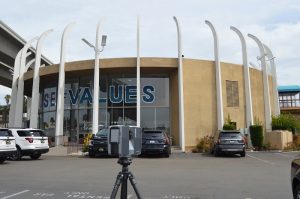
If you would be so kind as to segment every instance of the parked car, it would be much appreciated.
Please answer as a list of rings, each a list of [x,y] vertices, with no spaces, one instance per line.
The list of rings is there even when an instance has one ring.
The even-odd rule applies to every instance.
[[[16,148],[15,138],[13,136],[10,130],[9,130],[5,128],[0,128],[0,163],[2,163],[10,156],[15,154],[17,149]]]
[[[291,182],[293,194],[293,198],[296,199],[300,199],[300,158],[297,158],[293,160],[291,164]]]
[[[231,130],[221,130],[223,131],[219,131],[219,135],[215,136],[214,145],[213,143],[212,152],[213,155],[217,156],[221,154],[239,154],[242,156],[240,157],[245,157],[246,154],[245,149],[245,141],[244,136],[239,132],[241,131]]]
[[[93,135],[89,143],[89,157],[94,157],[97,155],[108,155],[108,145],[107,140],[108,132],[108,128],[104,128],[100,130],[95,134]]]
[[[168,158],[171,153],[171,151],[170,140],[166,133],[162,130],[144,130],[142,134],[142,155],[149,154],[161,154]]]
[[[10,159],[15,160],[20,160],[22,156],[29,156],[33,159],[37,159],[40,158],[41,154],[43,154],[49,152],[49,149],[48,138],[41,129],[10,129],[12,133],[15,138],[16,142],[17,153],[14,155],[10,157]]]

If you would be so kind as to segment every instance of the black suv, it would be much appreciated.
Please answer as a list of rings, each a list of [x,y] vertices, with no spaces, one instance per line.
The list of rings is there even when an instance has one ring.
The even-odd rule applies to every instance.
[[[291,164],[291,182],[293,194],[293,198],[295,199],[299,199],[300,197],[300,159],[299,157],[295,159],[294,159]]]
[[[92,136],[92,139],[90,140],[89,147],[89,157],[94,157],[97,155],[108,155],[108,145],[107,140],[108,132],[108,128],[104,128],[102,129]]]
[[[142,134],[142,155],[149,154],[161,154],[168,158],[171,153],[171,151],[170,140],[166,133],[162,130],[144,130]]]
[[[220,131],[218,136],[216,138],[215,136],[214,144],[212,149],[212,153],[216,156],[217,156],[222,153],[225,154],[225,153],[234,154],[239,154],[242,156],[240,157],[245,157],[246,154],[245,149],[245,141],[244,136],[239,132],[241,131],[227,130],[223,130],[221,131]]]

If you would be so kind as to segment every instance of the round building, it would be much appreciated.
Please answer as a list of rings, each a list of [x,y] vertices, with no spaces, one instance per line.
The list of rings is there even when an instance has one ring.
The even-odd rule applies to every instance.
[[[189,150],[196,146],[200,138],[206,135],[213,135],[218,129],[218,120],[219,114],[217,106],[216,72],[215,61],[189,59],[183,58],[182,63],[182,78],[181,85],[179,81],[178,58],[145,58],[141,57],[140,62],[140,97],[141,101],[140,124],[142,128],[155,129],[164,129],[172,138],[172,145],[179,146],[184,142],[185,150]],[[99,126],[107,126],[117,124],[136,125],[137,119],[137,80],[136,65],[137,58],[114,58],[100,60],[100,78],[99,101]],[[93,85],[95,60],[84,60],[80,61],[65,63],[65,80],[64,97],[63,130],[64,142],[74,142],[81,143],[86,134],[92,132],[93,114]],[[238,129],[248,128],[246,117],[246,102],[244,69],[242,65],[220,62],[221,93],[223,122],[229,116]],[[38,127],[45,130],[49,136],[55,138],[56,114],[56,109],[58,93],[59,64],[39,68],[40,83],[39,88],[40,98],[39,96]],[[253,117],[265,124],[265,114],[263,80],[263,72],[249,67],[250,86]],[[30,97],[32,92],[33,70],[24,73],[24,94]],[[268,79],[271,113],[274,114],[275,104],[274,99],[272,78],[269,74]],[[180,110],[180,88],[182,83],[183,114]],[[180,123],[183,124],[184,130],[180,133]]]

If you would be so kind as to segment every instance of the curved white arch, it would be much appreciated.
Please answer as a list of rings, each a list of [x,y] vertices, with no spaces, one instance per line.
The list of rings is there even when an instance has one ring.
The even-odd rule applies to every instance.
[[[40,36],[36,46],[36,51],[35,62],[33,78],[32,91],[31,103],[30,120],[30,128],[37,128],[38,126],[38,117],[39,99],[39,85],[40,81],[39,74],[39,70],[41,63],[41,51],[43,44],[43,42],[47,35],[51,33],[53,30],[54,29],[49,29],[41,34],[41,36]]]
[[[244,87],[246,106],[246,127],[249,128],[253,123],[253,115],[252,104],[251,85],[250,76],[249,72],[248,61],[247,51],[246,42],[244,37],[242,33],[235,27],[231,26],[230,29],[234,31],[239,37],[241,42],[242,48],[243,63],[244,79]]]
[[[15,119],[15,115],[17,99],[17,91],[18,89],[17,84],[19,75],[20,67],[20,63],[22,48],[17,54],[14,63],[14,70],[12,84],[11,98],[11,102],[9,114],[9,127],[14,127]]]
[[[31,45],[31,44],[37,40],[38,40],[38,37],[34,37],[34,38],[27,42],[24,46],[21,53],[20,63],[19,78],[18,82],[17,99],[15,115],[14,127],[22,127],[23,111],[23,107],[24,89],[24,76],[26,65],[26,57],[28,56],[27,51]]]
[[[206,20],[205,21],[205,22],[210,28],[212,32],[214,40],[214,51],[215,61],[216,75],[215,73],[216,78],[216,82],[217,100],[217,118],[218,126],[217,124],[218,130],[222,130],[223,129],[224,119],[223,107],[222,92],[222,88],[221,71],[219,55],[219,46],[218,37],[215,29],[213,25],[210,21]]]
[[[268,76],[267,72],[265,56],[265,51],[262,42],[255,36],[251,34],[248,34],[248,36],[256,42],[259,48],[260,52],[260,60],[262,65],[263,79],[264,98],[264,103],[265,117],[265,121],[266,131],[268,132],[272,130],[271,125],[271,111],[270,102],[269,89]]]
[[[140,17],[137,17],[137,76],[137,89],[136,87],[137,95],[137,114],[136,118],[137,118],[136,126],[140,127],[141,113],[141,96],[140,92],[141,90],[140,67]]]
[[[182,66],[183,68],[182,51],[182,45],[181,32],[181,28],[179,22],[175,16],[173,18],[176,24],[177,29],[178,43],[178,77],[179,101],[179,130],[180,146],[182,151],[185,151],[185,136],[184,129],[185,131],[184,121],[185,123],[184,116],[184,106],[183,87],[183,71]]]
[[[55,145],[62,145],[63,143],[63,128],[64,108],[64,98],[65,78],[65,50],[66,40],[71,29],[75,24],[76,23],[71,23],[66,26],[62,35],[61,44],[60,62],[59,71],[58,89],[57,98],[56,115],[56,119],[55,138]]]
[[[264,44],[263,44],[265,51],[265,53],[267,53],[268,60],[270,61],[272,77],[273,77],[273,87],[274,103],[275,107],[274,108],[274,113],[276,116],[280,115],[280,111],[279,100],[278,91],[277,86],[278,88],[277,79],[277,75],[275,61],[275,57],[274,57],[272,52],[268,46]]]

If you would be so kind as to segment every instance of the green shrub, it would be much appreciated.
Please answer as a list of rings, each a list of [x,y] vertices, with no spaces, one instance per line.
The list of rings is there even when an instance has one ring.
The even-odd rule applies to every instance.
[[[294,133],[299,131],[300,129],[300,123],[299,119],[298,119],[294,116],[290,114],[282,114],[278,116],[272,116],[272,130],[286,130],[290,131]]]
[[[232,121],[229,114],[228,115],[226,119],[225,117],[225,121],[223,126],[223,130],[236,130],[236,124],[237,123],[233,122]]]
[[[260,149],[262,148],[263,144],[263,126],[261,125],[251,125],[250,127],[250,131],[252,144],[255,148]]]

